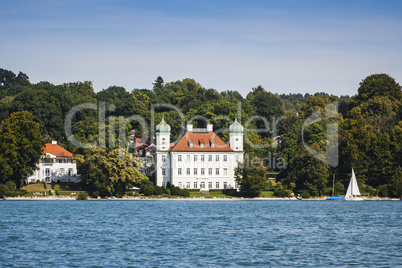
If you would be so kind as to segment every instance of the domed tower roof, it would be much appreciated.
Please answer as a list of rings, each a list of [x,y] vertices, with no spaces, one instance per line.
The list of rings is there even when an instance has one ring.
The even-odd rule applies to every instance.
[[[156,127],[156,132],[163,133],[170,133],[171,129],[171,128],[164,120],[164,119],[163,117],[161,121]]]
[[[234,123],[229,126],[229,132],[232,133],[239,133],[243,134],[244,130],[244,128],[239,122],[238,124],[237,118],[236,118]]]

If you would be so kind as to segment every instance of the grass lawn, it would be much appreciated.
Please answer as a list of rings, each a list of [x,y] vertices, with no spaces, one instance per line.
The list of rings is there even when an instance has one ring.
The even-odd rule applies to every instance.
[[[202,196],[200,191],[194,192],[196,191],[190,191],[190,197],[202,197]]]
[[[274,191],[262,191],[260,196],[263,197],[274,197]]]
[[[224,194],[220,191],[210,191],[210,197],[231,197],[233,196],[226,195]]]
[[[36,184],[29,184],[21,188],[28,191],[45,191],[44,185],[42,183],[38,184],[34,183]]]

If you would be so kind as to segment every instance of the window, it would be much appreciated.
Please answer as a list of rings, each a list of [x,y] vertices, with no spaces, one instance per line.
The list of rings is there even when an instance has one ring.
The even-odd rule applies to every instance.
[[[208,175],[212,175],[212,168],[209,168],[208,171]]]
[[[188,175],[190,175],[190,168],[187,168],[186,173]]]
[[[205,175],[205,169],[203,168],[201,168],[201,175]]]
[[[162,187],[165,187],[165,182],[162,182]]]
[[[200,187],[201,188],[205,188],[205,182],[201,182]]]
[[[72,176],[73,174],[73,170],[74,169],[70,168],[68,170],[68,176]]]
[[[239,160],[239,155],[236,155],[236,162],[240,161]]]
[[[219,175],[219,168],[216,168],[216,175]]]
[[[215,143],[211,143],[211,148],[215,148]]]
[[[58,159],[58,163],[63,163],[63,159]]]
[[[219,189],[219,182],[216,182],[216,188]]]
[[[197,186],[197,182],[194,182],[194,187],[196,190]]]
[[[178,155],[178,161],[182,161],[182,156],[180,155]]]
[[[50,176],[50,170],[51,169],[47,168],[45,170],[45,175],[46,177]]]
[[[194,155],[194,162],[198,161],[197,160],[197,155]]]
[[[212,187],[212,182],[209,182],[208,184],[208,188],[211,189]]]
[[[223,169],[224,173],[224,176],[227,176],[228,174],[228,169],[226,168]]]
[[[205,156],[203,155],[201,155],[201,161],[204,162],[205,158]]]
[[[226,162],[227,162],[227,155],[223,155],[223,161]]]
[[[187,155],[186,158],[187,162],[190,162],[190,155]]]
[[[162,175],[166,175],[166,169],[164,168],[162,168]]]
[[[178,175],[182,175],[182,168],[178,168]]]
[[[235,141],[238,141],[240,139],[236,138]]]
[[[65,174],[64,168],[60,168],[59,173],[60,176],[64,176]]]
[[[212,155],[209,155],[208,157],[208,161],[212,162]]]
[[[200,148],[204,148],[204,143],[200,143]]]
[[[227,187],[227,182],[224,182],[224,189],[228,188]]]
[[[235,182],[235,187],[236,189],[239,188],[239,183],[237,182]]]
[[[216,155],[216,161],[219,162],[219,155]]]
[[[194,175],[197,175],[197,168],[194,168]]]
[[[166,156],[164,155],[162,155],[162,162],[165,162],[166,160]]]
[[[181,188],[182,188],[182,182],[178,182],[178,187]]]
[[[190,182],[187,182],[186,184],[186,188],[190,188]]]
[[[193,143],[191,141],[189,144],[190,149],[191,148],[193,148]]]

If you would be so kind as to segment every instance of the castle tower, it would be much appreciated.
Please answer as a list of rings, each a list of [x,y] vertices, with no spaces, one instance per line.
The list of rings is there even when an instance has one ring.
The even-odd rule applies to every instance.
[[[243,150],[243,143],[244,127],[239,123],[238,122],[236,118],[235,121],[235,122],[229,126],[229,144],[231,149],[236,152],[242,152]]]
[[[156,127],[156,150],[159,151],[168,151],[170,144],[170,134],[171,128],[164,120],[164,118],[163,117],[161,121]]]

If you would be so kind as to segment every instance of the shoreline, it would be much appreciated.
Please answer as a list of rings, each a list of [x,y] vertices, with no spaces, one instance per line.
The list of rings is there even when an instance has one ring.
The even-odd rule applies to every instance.
[[[90,198],[82,201],[131,201],[148,200],[179,201],[240,201],[244,200],[263,201],[326,201],[326,197],[321,197],[317,198],[309,199],[298,200],[297,198],[285,198],[259,197],[253,198],[231,197],[170,197],[172,198],[164,197],[156,197],[152,198],[146,197],[124,197],[115,199],[107,198],[109,199],[94,198]],[[74,197],[70,197],[66,196],[67,197],[6,197],[0,200],[1,201],[73,201],[78,200]],[[363,201],[400,201],[400,199],[384,198],[380,198],[376,197],[374,198],[367,198]]]

